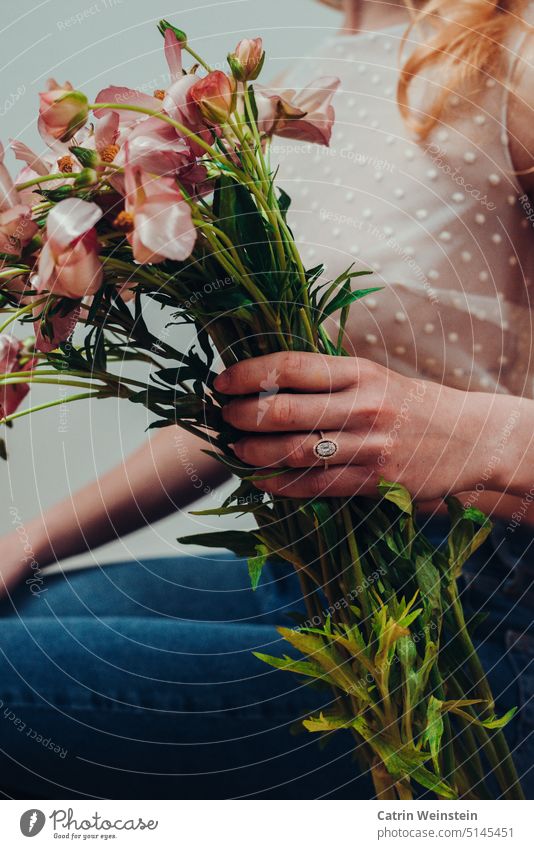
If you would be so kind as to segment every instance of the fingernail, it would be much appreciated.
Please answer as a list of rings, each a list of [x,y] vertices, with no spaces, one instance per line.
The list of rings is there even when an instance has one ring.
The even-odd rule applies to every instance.
[[[230,383],[230,379],[227,371],[224,371],[215,378],[214,385],[215,389],[219,391],[224,392],[228,388]]]

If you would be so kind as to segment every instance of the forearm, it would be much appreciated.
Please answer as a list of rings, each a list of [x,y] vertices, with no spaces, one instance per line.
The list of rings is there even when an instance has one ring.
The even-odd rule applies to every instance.
[[[475,507],[494,520],[501,520],[508,524],[514,523],[512,527],[517,527],[517,523],[524,527],[534,527],[534,493],[526,497],[512,496],[501,492],[483,491],[471,491],[457,494],[456,496],[465,507]],[[440,499],[417,504],[417,508],[421,521],[424,516],[435,515],[447,515],[447,508],[444,500]]]
[[[534,486],[534,400],[507,396],[498,396],[496,400],[496,419],[494,427],[496,434],[496,445],[493,452],[497,459],[492,482],[497,485],[490,487],[511,496],[516,496],[520,501],[531,494]]]
[[[466,506],[476,507],[493,518],[508,522],[517,521],[525,525],[534,526],[534,400],[502,395],[480,395],[477,402],[480,415],[478,429],[473,432],[479,457],[477,464],[478,472],[470,490],[457,493],[459,500]],[[447,512],[444,501],[440,499],[418,504],[420,512],[428,514]]]
[[[205,443],[174,426],[160,431],[114,469],[55,506],[28,524],[25,529],[36,560],[43,566],[99,546],[164,517],[177,509],[182,508],[208,493],[228,476],[223,466],[202,453]]]

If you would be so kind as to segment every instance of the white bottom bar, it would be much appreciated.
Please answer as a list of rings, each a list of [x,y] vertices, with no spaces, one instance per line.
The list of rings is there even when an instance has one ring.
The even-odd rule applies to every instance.
[[[510,847],[528,849],[534,846],[533,807],[532,802],[440,802],[312,801],[162,801],[154,800],[15,801],[10,800],[0,803],[0,828],[2,847],[28,846],[28,837],[37,837],[35,847],[67,844],[175,847],[195,847],[213,849],[283,849],[290,847],[324,849],[408,846],[412,849],[438,847]]]

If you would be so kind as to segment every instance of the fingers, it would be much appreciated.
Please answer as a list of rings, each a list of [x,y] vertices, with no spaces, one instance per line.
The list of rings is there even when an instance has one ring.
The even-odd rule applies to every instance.
[[[216,378],[214,385],[218,391],[231,395],[245,395],[287,388],[312,392],[340,391],[354,384],[358,378],[360,361],[355,358],[329,356],[320,354],[299,352],[282,352],[245,360],[230,367]]]
[[[234,446],[234,450],[239,459],[253,467],[282,467],[305,468],[317,465],[324,468],[324,459],[317,458],[314,449],[321,437],[316,433],[295,433],[288,436],[267,436],[247,437],[238,441]],[[324,433],[324,438],[335,442],[339,448],[334,455],[327,460],[329,465],[338,465],[363,464],[371,458],[371,451],[362,438],[349,432],[328,431]]]
[[[337,430],[349,424],[349,417],[355,401],[354,395],[346,398],[344,392],[332,396],[324,395],[295,395],[282,393],[265,397],[232,400],[223,407],[223,419],[240,430],[252,432],[311,431],[331,429]]]
[[[350,497],[355,495],[376,496],[379,476],[374,470],[361,466],[338,466],[327,469],[313,469],[302,471],[284,473],[272,478],[254,482],[256,488],[274,495],[293,498],[342,497]]]

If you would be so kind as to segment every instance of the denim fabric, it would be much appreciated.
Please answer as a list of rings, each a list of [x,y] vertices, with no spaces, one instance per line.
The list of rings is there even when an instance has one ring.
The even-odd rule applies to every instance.
[[[299,719],[330,704],[330,692],[304,685],[296,676],[269,668],[251,654],[256,651],[277,655],[289,652],[274,626],[291,625],[303,610],[299,585],[290,568],[267,566],[257,592],[251,592],[246,563],[229,555],[215,553],[205,556],[128,562],[46,577],[37,596],[25,585],[0,606],[0,789],[16,798],[371,798],[373,789],[369,777],[360,772],[353,755],[353,740],[347,732],[334,733],[324,748],[313,735],[294,732]],[[533,764],[532,639],[526,633],[530,621],[524,591],[525,576],[517,576],[518,551],[512,551],[508,564],[496,534],[469,563],[463,588],[468,620],[483,606],[490,614],[479,631],[479,648],[501,710],[517,704],[521,709],[509,732],[519,769],[525,774]],[[445,524],[436,519],[425,529],[437,542],[445,532]]]

